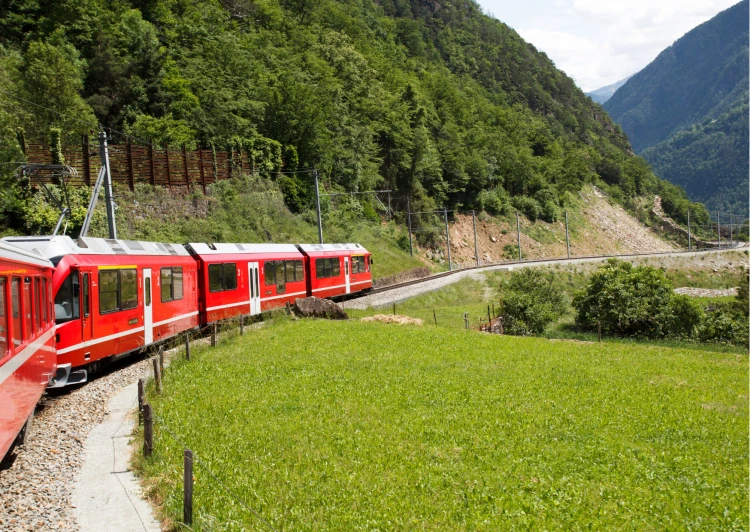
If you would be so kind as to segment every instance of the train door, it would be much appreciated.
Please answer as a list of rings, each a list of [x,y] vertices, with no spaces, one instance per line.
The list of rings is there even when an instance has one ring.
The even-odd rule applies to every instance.
[[[90,272],[83,272],[81,276],[80,286],[81,294],[81,312],[82,334],[82,341],[85,342],[93,339],[93,322],[91,306],[91,280],[92,276]]]
[[[344,256],[344,261],[345,278],[346,290],[346,294],[350,293],[350,276],[349,261],[349,257]]]
[[[250,314],[253,315],[261,312],[260,292],[259,281],[259,262],[248,262],[248,276],[250,288]]]
[[[144,315],[143,319],[144,325],[144,339],[145,345],[153,343],[153,320],[152,289],[151,268],[143,268],[143,287]]]

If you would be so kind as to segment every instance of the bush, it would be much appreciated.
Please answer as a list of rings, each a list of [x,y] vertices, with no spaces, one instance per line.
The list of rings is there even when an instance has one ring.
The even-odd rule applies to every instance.
[[[487,211],[488,213],[501,216],[505,215],[509,212],[510,208],[508,201],[507,195],[502,188],[498,189],[488,190],[482,190],[477,197],[478,204],[481,210]]]
[[[528,268],[513,273],[510,279],[501,289],[502,297],[500,304],[500,312],[504,320],[505,333],[517,335],[540,335],[548,325],[558,319],[565,311],[567,307],[567,301],[564,293],[553,281],[553,274],[544,274],[541,270],[534,268]]]
[[[702,342],[706,342],[731,345],[741,345],[747,347],[749,342],[748,335],[748,323],[746,318],[740,313],[733,312],[729,309],[720,307],[712,312],[707,313],[697,329],[698,339]]]
[[[533,198],[526,196],[516,196],[512,198],[511,202],[514,208],[521,212],[531,221],[536,221],[540,216],[542,209],[539,203]]]
[[[654,338],[690,336],[700,322],[702,315],[700,308],[693,302],[685,297],[680,297],[674,294],[671,283],[661,270],[648,266],[634,267],[629,263],[611,259],[594,273],[585,288],[575,295],[573,305],[577,312],[576,322],[582,327],[595,330],[600,322],[603,332],[621,336],[640,336]]]

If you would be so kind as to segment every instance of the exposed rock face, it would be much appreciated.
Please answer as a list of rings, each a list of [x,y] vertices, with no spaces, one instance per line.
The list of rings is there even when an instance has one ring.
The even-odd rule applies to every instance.
[[[337,304],[332,301],[315,297],[308,297],[295,300],[294,309],[296,315],[303,317],[312,317],[332,319],[348,319],[346,312]]]

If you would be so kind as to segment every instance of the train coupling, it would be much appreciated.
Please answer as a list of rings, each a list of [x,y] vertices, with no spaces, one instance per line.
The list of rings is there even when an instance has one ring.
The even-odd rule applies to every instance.
[[[81,384],[87,382],[87,371],[84,369],[79,369],[71,372],[71,363],[58,365],[54,378],[52,379],[48,388],[60,388],[72,385]]]

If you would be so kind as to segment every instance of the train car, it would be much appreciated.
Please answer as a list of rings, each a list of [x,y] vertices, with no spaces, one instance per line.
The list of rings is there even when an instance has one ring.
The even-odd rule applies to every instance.
[[[198,266],[183,245],[136,241],[93,238],[79,238],[76,242],[66,236],[48,237],[11,237],[4,240],[32,251],[38,251],[55,265],[52,285],[56,326],[57,370],[52,387],[58,387],[85,382],[89,374],[107,363],[157,342],[199,325],[198,298]]]
[[[29,433],[35,407],[54,374],[56,366],[55,347],[55,323],[52,304],[53,264],[38,254],[24,250],[0,241],[0,460],[4,457],[15,441],[22,442]]]
[[[190,243],[185,246],[200,264],[199,283],[201,322],[205,324],[235,316],[248,314],[252,315],[281,306],[307,295],[304,258],[303,254],[293,244],[274,244]]]
[[[309,295],[322,298],[340,298],[356,292],[368,292],[372,287],[372,274],[371,270],[372,260],[371,254],[359,244],[351,243],[349,244],[301,244],[297,246],[307,259],[307,265],[308,291]]]

